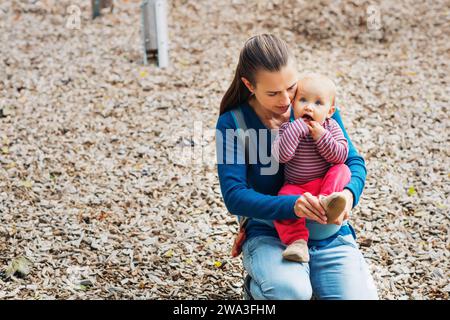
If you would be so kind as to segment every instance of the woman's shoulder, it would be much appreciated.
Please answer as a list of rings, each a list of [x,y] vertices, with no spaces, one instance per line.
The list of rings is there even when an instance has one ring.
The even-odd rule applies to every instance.
[[[337,105],[335,108],[335,112],[333,114],[331,118],[334,119],[340,118],[340,109]]]
[[[231,110],[228,111],[219,116],[216,125],[216,129],[220,129],[218,130],[231,128],[233,129],[236,129],[236,127],[232,117]]]
[[[235,116],[234,117],[233,112],[235,112],[240,108],[244,114],[244,117],[246,117],[248,113],[247,111],[248,105],[246,104],[242,104],[237,106],[236,106],[227,111],[220,115],[217,121],[216,128],[219,129],[236,129],[237,127]]]
[[[335,111],[331,118],[333,120],[337,122],[342,129],[343,125],[341,115],[340,108],[337,106],[336,105]]]

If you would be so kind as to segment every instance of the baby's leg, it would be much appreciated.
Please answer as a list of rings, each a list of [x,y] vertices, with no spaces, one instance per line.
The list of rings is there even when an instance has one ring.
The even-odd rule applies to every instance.
[[[291,219],[274,221],[275,227],[279,235],[281,241],[288,246],[283,253],[283,257],[288,260],[300,262],[309,262],[309,250],[307,244],[309,233],[308,229],[306,227],[306,222],[305,218],[300,218],[298,219]],[[311,184],[311,182],[305,185],[295,185],[287,184],[282,187],[278,195],[301,195],[306,192],[315,193],[320,189],[321,180],[317,180],[315,184]]]
[[[307,241],[309,236],[309,232],[306,227],[305,218],[301,218],[297,219],[292,219],[278,220],[274,221],[275,227],[279,235],[280,239],[284,244],[289,245],[296,241],[301,239]]]
[[[309,234],[304,218],[297,219],[292,219],[278,220],[274,221],[275,227],[279,235],[280,239],[284,244],[289,245],[297,240],[301,239],[307,241]],[[285,184],[279,191],[279,195],[300,195],[307,191],[300,185]]]
[[[347,165],[343,164],[336,164],[331,167],[326,174],[322,180],[320,192],[321,195],[329,195],[335,192],[343,191],[344,187],[350,182],[351,176],[351,172]]]
[[[284,250],[283,255],[284,258],[291,261],[304,262],[309,262],[309,250],[307,244],[309,233],[308,229],[306,228],[305,219],[301,218],[302,219],[294,219],[280,220],[274,221],[275,227],[279,235],[280,239],[284,244],[288,245],[286,249]]]

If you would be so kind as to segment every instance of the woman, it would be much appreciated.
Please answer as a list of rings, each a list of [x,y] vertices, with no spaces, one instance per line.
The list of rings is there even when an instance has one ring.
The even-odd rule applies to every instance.
[[[365,183],[366,171],[364,160],[357,152],[346,132],[338,109],[333,117],[340,125],[349,144],[349,153],[346,163],[352,173],[351,181],[344,189],[348,205],[337,224],[324,224],[323,220],[325,213],[317,197],[308,193],[294,196],[276,196],[283,183],[283,168],[281,164],[274,174],[267,174],[267,167],[273,165],[261,158],[261,149],[271,154],[271,145],[276,131],[282,123],[292,120],[293,114],[290,105],[296,93],[297,75],[293,58],[290,54],[285,42],[272,35],[259,35],[249,39],[241,50],[238,66],[232,83],[222,100],[217,125],[218,134],[224,137],[232,130],[237,129],[236,119],[231,110],[239,108],[243,115],[247,128],[259,132],[254,139],[255,150],[251,149],[245,161],[237,161],[241,149],[234,143],[234,139],[223,138],[217,139],[218,163],[218,172],[222,194],[227,208],[233,214],[250,218],[246,228],[246,239],[242,247],[244,267],[251,277],[250,290],[254,299],[310,299],[313,293],[319,299],[377,299],[377,292],[365,261],[356,244],[354,231],[347,221],[351,208],[357,205]],[[310,234],[309,246],[310,262],[302,264],[285,260],[281,255],[286,246],[281,242],[273,225],[273,220],[289,219],[305,217]],[[248,161],[256,154],[256,161]]]

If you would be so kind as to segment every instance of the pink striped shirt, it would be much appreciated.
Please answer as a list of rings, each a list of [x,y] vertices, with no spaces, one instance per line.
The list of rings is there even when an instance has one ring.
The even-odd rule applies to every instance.
[[[323,125],[326,131],[318,141],[314,141],[309,133],[309,129],[301,117],[292,122],[287,122],[281,125],[279,133],[274,142],[272,150],[276,159],[281,163],[285,163],[285,181],[290,184],[304,184],[318,178],[322,178],[333,164],[340,164],[346,161],[348,154],[348,143],[338,123],[333,118],[326,119]]]

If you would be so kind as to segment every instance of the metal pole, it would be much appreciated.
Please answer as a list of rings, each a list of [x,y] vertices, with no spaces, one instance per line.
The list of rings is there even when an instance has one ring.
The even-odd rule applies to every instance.
[[[147,43],[146,45],[147,38],[146,21],[145,14],[146,9],[145,9],[148,5],[148,1],[144,0],[141,5],[141,36],[143,48],[144,55],[143,60],[144,65],[148,65],[147,48]]]
[[[156,21],[157,29],[158,51],[158,63],[159,67],[164,68],[168,67],[169,63],[168,47],[167,12],[167,4],[166,0],[156,0]]]
[[[99,16],[100,16],[100,0],[91,0],[92,8],[92,19],[94,19]]]
[[[167,21],[167,9],[166,0],[144,0],[141,5],[141,21],[142,39],[144,54],[144,64],[148,64],[149,55],[156,55],[157,57],[159,67],[164,68],[169,65],[168,52]]]

